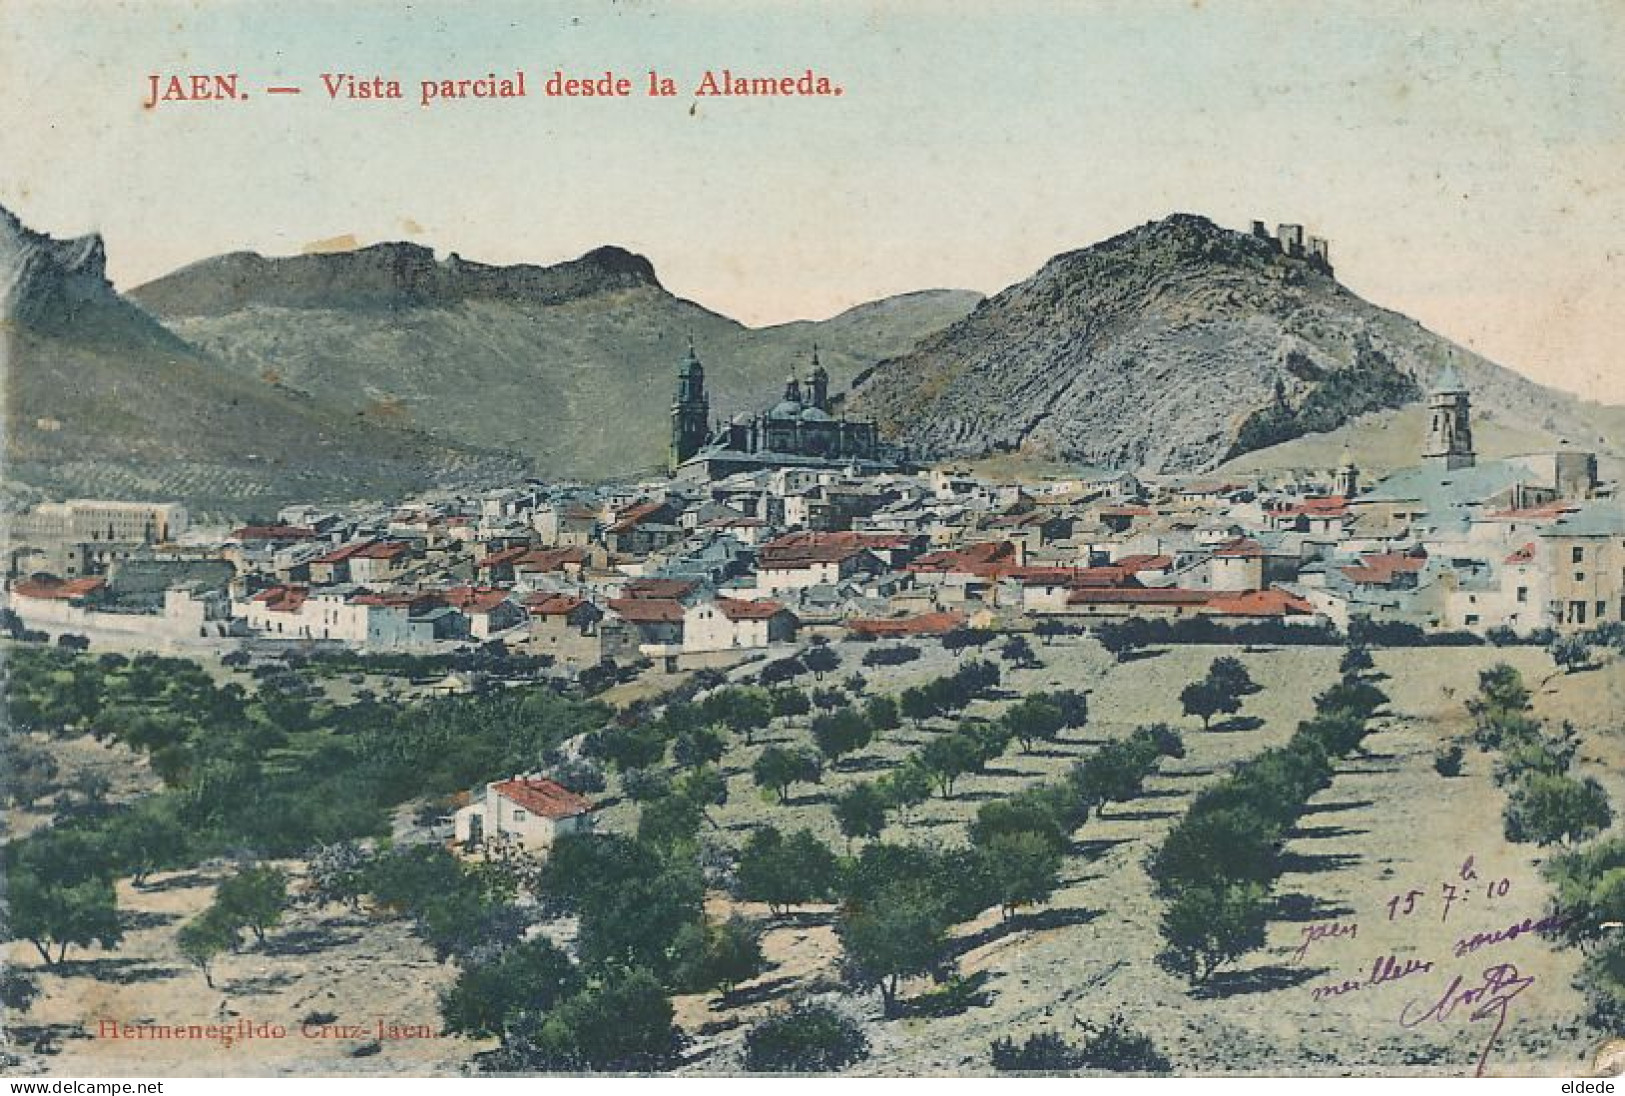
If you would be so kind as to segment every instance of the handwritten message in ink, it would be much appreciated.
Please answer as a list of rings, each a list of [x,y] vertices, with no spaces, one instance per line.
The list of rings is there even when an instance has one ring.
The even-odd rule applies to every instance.
[[[1476,1075],[1482,1075],[1506,1026],[1513,1002],[1535,984],[1535,976],[1521,972],[1514,962],[1495,956],[1487,965],[1457,965],[1460,960],[1528,938],[1552,935],[1572,922],[1560,909],[1538,915],[1510,913],[1505,923],[1458,935],[1445,953],[1402,955],[1406,948],[1384,949],[1359,961],[1356,974],[1322,981],[1308,989],[1316,1003],[1381,990],[1394,994],[1397,1003],[1396,1022],[1404,1029],[1459,1023],[1475,1026],[1486,1032],[1476,1058]],[[1473,856],[1468,856],[1453,878],[1408,888],[1383,898],[1376,917],[1385,926],[1448,922],[1454,912],[1459,920],[1464,910],[1512,906],[1519,898],[1509,877],[1492,874],[1481,877]],[[1290,961],[1299,964],[1311,956],[1327,958],[1359,946],[1360,924],[1352,919],[1305,925]],[[1407,991],[1385,990],[1391,983],[1407,981]]]

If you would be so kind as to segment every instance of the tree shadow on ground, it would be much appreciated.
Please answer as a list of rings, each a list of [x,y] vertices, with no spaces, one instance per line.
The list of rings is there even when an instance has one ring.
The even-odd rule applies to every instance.
[[[1355,911],[1350,907],[1331,904],[1315,896],[1301,893],[1286,893],[1278,896],[1271,916],[1273,920],[1292,922],[1313,922],[1334,920],[1351,914]]]
[[[234,994],[251,996],[272,994],[296,981],[296,975],[290,972],[279,972],[279,973],[247,978],[233,979],[229,984],[229,991]]]
[[[1126,651],[1119,655],[1117,660],[1120,664],[1153,659],[1168,654],[1168,649],[1146,649]]]
[[[1337,870],[1355,865],[1361,862],[1363,858],[1358,854],[1304,854],[1289,852],[1279,856],[1278,864],[1282,874],[1299,874]]]
[[[331,948],[357,943],[362,939],[361,934],[336,931],[331,925],[317,928],[292,930],[268,939],[261,949],[262,953],[269,956],[290,956],[311,954]]]
[[[1326,974],[1329,968],[1297,968],[1277,964],[1237,971],[1216,972],[1206,983],[1192,990],[1192,997],[1205,1000],[1224,999],[1235,996],[1276,991],[1296,987]]]
[[[1016,769],[1003,766],[988,766],[982,770],[979,775],[995,777],[1029,777],[1034,774]]]
[[[987,1007],[997,995],[985,988],[991,972],[979,971],[972,975],[943,985],[908,999],[898,1001],[893,1018],[941,1018],[963,1014],[973,1008]]]
[[[186,889],[212,885],[213,880],[199,872],[184,872],[156,882],[150,880],[135,886],[135,890],[144,894],[164,893],[171,890]]]
[[[1033,758],[1048,759],[1072,759],[1078,756],[1076,752],[1071,750],[1057,749],[1035,749],[1028,751],[1023,751],[1022,756]],[[1057,738],[1056,743],[1060,743],[1063,741]]]
[[[1179,816],[1183,812],[1176,810],[1138,810],[1136,811],[1110,811],[1100,817],[1104,820],[1117,821],[1151,821]]]
[[[181,920],[181,915],[177,913],[121,910],[119,914],[119,922],[121,930],[129,932],[155,928]]]
[[[836,914],[834,910],[819,910],[793,909],[780,914],[771,915],[763,927],[767,929],[804,928],[824,927],[834,924]]]
[[[1053,907],[1039,911],[1019,914],[1000,920],[971,935],[950,940],[943,954],[944,961],[952,961],[969,952],[1017,932],[1034,932],[1089,923],[1102,915],[1100,910],[1077,907]]]
[[[957,802],[981,802],[1008,798],[1008,793],[993,791],[956,791],[948,800]]]
[[[1256,730],[1264,726],[1265,722],[1262,718],[1255,716],[1238,716],[1215,723],[1208,730],[1213,733],[1238,733]]]
[[[1374,801],[1369,799],[1357,799],[1353,800],[1342,800],[1306,806],[1299,814],[1306,815],[1329,813],[1359,809],[1372,806]]]
[[[1097,857],[1117,846],[1134,842],[1135,838],[1118,838],[1113,839],[1075,840],[1069,843],[1069,853],[1076,856]]]
[[[788,798],[782,805],[788,807],[808,806],[833,802],[832,793],[825,791],[818,791]]]
[[[1349,836],[1361,836],[1370,832],[1365,829],[1333,825],[1324,826],[1306,826],[1296,827],[1287,833],[1290,839],[1318,840]]]
[[[896,768],[901,762],[897,760],[892,760],[876,756],[872,756],[842,760],[841,764],[831,767],[842,773],[863,773]]]
[[[165,980],[185,973],[179,968],[148,965],[147,960],[131,959],[111,959],[77,960],[69,959],[57,965],[51,972],[63,977],[88,977],[97,981],[123,985]]]
[[[775,999],[794,986],[798,980],[793,974],[758,981],[717,999],[718,1006],[724,1009],[733,1009],[751,1006]]]

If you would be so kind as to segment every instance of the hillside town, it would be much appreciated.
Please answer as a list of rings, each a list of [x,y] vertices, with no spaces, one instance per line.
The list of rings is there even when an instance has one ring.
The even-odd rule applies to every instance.
[[[692,348],[680,368],[672,419],[672,476],[654,481],[603,486],[528,482],[480,494],[432,495],[383,506],[286,505],[271,519],[218,530],[191,525],[181,504],[78,500],[40,505],[11,522],[6,593],[12,631],[163,650],[303,647],[430,652],[499,640],[512,651],[549,656],[566,673],[609,663],[662,673],[735,664],[820,637],[867,639],[938,635],[963,628],[1025,632],[1135,618],[1347,627],[1359,619],[1484,636],[1587,629],[1625,617],[1625,511],[1591,453],[1569,448],[1481,462],[1473,450],[1470,394],[1451,368],[1442,369],[1429,393],[1430,434],[1414,465],[1369,484],[1350,458],[1317,474],[1258,479],[1154,477],[1091,467],[1029,483],[1002,482],[953,466],[915,468],[875,440],[872,425],[832,417],[827,374],[818,365],[805,389],[792,375],[782,401],[762,414],[707,430],[703,369]]]

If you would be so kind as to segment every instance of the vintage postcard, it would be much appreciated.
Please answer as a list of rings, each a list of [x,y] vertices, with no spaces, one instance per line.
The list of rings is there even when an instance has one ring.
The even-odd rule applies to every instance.
[[[0,626],[4,1072],[26,1078],[585,1075],[1609,1077],[1625,1069],[1625,380],[1618,366],[1625,299],[1625,6],[1595,2],[739,0],[8,0],[0,10],[0,375],[5,395]]]

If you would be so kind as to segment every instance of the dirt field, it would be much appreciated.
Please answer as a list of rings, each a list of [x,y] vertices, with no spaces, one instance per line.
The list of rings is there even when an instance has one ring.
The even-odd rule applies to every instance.
[[[1625,808],[1625,737],[1609,718],[1625,701],[1625,667],[1618,663],[1559,677],[1543,650],[1474,648],[1376,652],[1393,703],[1366,743],[1366,754],[1344,761],[1294,833],[1267,944],[1198,992],[1155,967],[1161,904],[1152,894],[1142,861],[1199,790],[1238,761],[1286,740],[1336,674],[1337,649],[1282,648],[1241,655],[1263,690],[1242,711],[1262,722],[1248,730],[1204,732],[1178,712],[1177,692],[1227,648],[1174,647],[1119,666],[1089,642],[1036,646],[1045,667],[1006,676],[1017,691],[1062,687],[1090,689],[1091,723],[1081,734],[1027,754],[1016,745],[984,775],[963,777],[952,800],[931,799],[885,839],[957,843],[981,802],[1060,775],[1098,743],[1159,719],[1184,729],[1189,756],[1165,763],[1141,797],[1078,829],[1053,901],[1002,923],[995,912],[957,929],[960,972],[985,975],[986,1003],[953,1016],[880,1021],[875,997],[848,1002],[865,1016],[873,1053],[851,1071],[866,1074],[987,1074],[990,1040],[1050,1030],[1077,1038],[1075,1023],[1101,1022],[1119,1010],[1186,1073],[1472,1074],[1491,1037],[1487,1073],[1578,1073],[1599,1037],[1578,1024],[1583,1002],[1571,984],[1578,957],[1527,934],[1456,957],[1457,941],[1543,916],[1549,903],[1538,873],[1544,850],[1505,843],[1490,758],[1470,749],[1462,776],[1445,779],[1432,766],[1438,743],[1467,729],[1464,705],[1484,665],[1510,660],[1537,689],[1537,714],[1574,721],[1582,733],[1581,770],[1602,780],[1617,808]],[[389,1021],[438,1027],[436,994],[453,976],[397,923],[367,921],[337,910],[295,912],[267,946],[221,960],[212,990],[172,950],[175,925],[209,901],[209,879],[185,874],[119,893],[134,926],[116,953],[72,953],[66,973],[42,977],[48,996],[11,1027],[54,1030],[59,1054],[24,1053],[26,1069],[86,1075],[141,1071],[455,1073],[480,1045],[451,1037],[384,1041],[376,1053],[353,1056],[368,1040],[303,1039],[298,1025],[312,1013],[336,1014],[344,1024]],[[678,1021],[694,1039],[684,1073],[734,1073],[743,1034],[755,1018],[797,996],[839,990],[831,910],[810,907],[773,922],[765,942],[772,968],[723,1007],[714,997],[678,998]],[[822,786],[796,785],[788,808],[763,799],[748,775],[756,753],[771,741],[811,744],[804,717],[728,754],[730,800],[712,812],[719,838],[737,845],[755,824],[811,828],[839,849],[829,800],[846,785],[878,775],[932,733],[905,726],[828,773]],[[229,1049],[198,1043],[116,1041],[95,1036],[100,1019],[209,1023],[221,1018],[283,1023],[288,1039],[245,1041]],[[1481,985],[1486,969],[1509,962],[1529,984],[1509,1003],[1499,1035],[1494,1014],[1474,1021],[1470,1007],[1406,1028],[1400,1016],[1424,1017],[1460,974],[1460,990]],[[930,650],[926,659],[894,671],[865,671],[871,690],[891,691],[952,669],[952,657]],[[1325,988],[1362,981],[1386,956],[1406,976],[1334,995]],[[637,808],[621,801],[601,812],[600,829],[632,828]],[[1333,923],[1343,928],[1304,947],[1309,927]],[[8,961],[38,966],[28,945],[11,946]],[[847,651],[837,680],[858,667],[858,651]]]

